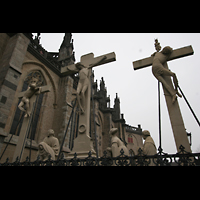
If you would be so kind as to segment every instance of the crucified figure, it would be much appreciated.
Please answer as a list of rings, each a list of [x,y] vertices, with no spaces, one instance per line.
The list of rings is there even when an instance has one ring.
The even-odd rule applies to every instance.
[[[150,56],[153,56],[153,60],[152,69],[153,74],[156,78],[157,80],[161,82],[170,94],[172,96],[172,100],[173,104],[175,102],[177,98],[176,94],[180,97],[182,97],[180,93],[179,94],[177,87],[178,89],[178,80],[175,73],[170,71],[169,69],[164,68],[164,66],[163,66],[167,61],[171,54],[173,50],[171,47],[167,46],[166,47],[165,46],[161,52],[156,52]],[[163,77],[164,76],[169,76],[173,77],[173,81],[175,88],[174,90],[167,84]]]
[[[24,96],[23,96],[21,101],[18,106],[19,109],[26,113],[24,117],[28,117],[29,116],[30,118],[31,111],[32,109],[30,104],[30,100],[33,95],[37,95],[40,94],[41,90],[41,87],[38,87],[38,85],[39,79],[34,77],[33,76],[31,80],[30,80],[28,89],[25,91]],[[26,111],[24,107],[26,106]]]
[[[77,91],[74,93],[73,94],[77,96],[78,103],[82,114],[85,112],[85,103],[86,105],[85,97],[85,93],[87,90],[90,83],[89,70],[94,66],[100,63],[107,58],[105,56],[98,61],[94,63],[87,65],[80,62],[76,64],[76,66],[79,70],[79,80],[77,88]],[[81,102],[82,100],[82,104]]]

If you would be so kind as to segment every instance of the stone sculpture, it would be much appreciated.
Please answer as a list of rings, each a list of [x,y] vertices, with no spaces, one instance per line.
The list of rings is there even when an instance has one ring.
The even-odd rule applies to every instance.
[[[54,135],[54,130],[50,129],[49,128],[47,135],[41,143],[40,141],[38,148],[39,148],[39,152],[38,152],[42,161],[43,161],[47,160],[49,155],[51,155],[51,159],[54,160],[56,160],[59,153],[59,150],[60,148],[58,139],[55,136],[54,138],[55,133]]]
[[[18,106],[19,109],[26,113],[24,117],[30,116],[32,109],[32,104],[30,104],[30,100],[33,95],[37,95],[41,93],[41,87],[38,87],[39,83],[39,77],[35,76],[37,77],[31,77],[31,79],[29,81],[29,86],[27,90],[25,92],[21,100],[21,101]],[[24,108],[26,105],[26,109]]]
[[[25,91],[21,92],[18,94],[18,98],[22,98],[22,99],[18,106],[20,110],[21,110],[26,113],[25,114],[21,128],[18,140],[13,157],[13,162],[15,161],[18,156],[20,161],[22,159],[25,146],[25,141],[27,137],[27,133],[29,132],[30,126],[32,122],[33,113],[35,108],[34,107],[37,97],[36,95],[42,93],[50,92],[51,85],[50,87],[49,85],[41,86],[44,84],[44,80],[41,73],[38,71],[33,71],[26,77],[25,82],[27,82],[29,85],[28,89]],[[26,109],[24,108],[25,106],[26,108]],[[31,115],[32,113],[32,117]]]
[[[143,153],[146,155],[155,155],[157,153],[155,144],[153,139],[150,135],[150,132],[147,130],[145,130],[141,133],[143,133],[143,138],[145,141],[143,147]]]
[[[74,93],[73,94],[77,96],[78,103],[81,111],[81,114],[85,113],[85,108],[86,100],[85,93],[88,88],[88,86],[90,83],[89,70],[97,64],[102,63],[100,62],[106,59],[106,56],[103,56],[100,60],[94,63],[87,65],[80,62],[76,64],[76,66],[79,71],[79,80],[77,88],[77,91]]]
[[[96,155],[93,153],[93,149],[91,143],[90,133],[90,129],[91,99],[91,91],[92,85],[90,80],[92,73],[92,67],[97,67],[97,66],[112,62],[116,60],[116,56],[114,52],[100,56],[96,57],[95,58],[93,53],[91,53],[81,56],[80,62],[78,63],[61,68],[61,73],[67,75],[73,74],[75,73],[79,73],[79,80],[77,88],[77,91],[72,94],[76,95],[79,108],[80,108],[79,122],[78,127],[79,132],[78,137],[74,139],[74,146],[69,156],[73,156],[75,151],[80,159],[80,157],[84,158],[88,156],[88,152],[91,151],[93,154],[98,157],[98,148],[96,151]]]
[[[177,98],[176,94],[180,97],[182,97],[177,88],[178,88],[178,80],[175,73],[170,71],[169,69],[164,67],[163,65],[166,63],[170,56],[173,51],[173,49],[172,48],[168,46],[164,47],[162,51],[160,52],[159,52],[161,48],[160,46],[160,42],[159,44],[157,38],[155,41],[155,45],[157,52],[156,52],[150,56],[153,56],[152,72],[156,79],[162,83],[172,97],[172,101],[173,103],[175,102]],[[169,76],[173,77],[173,81],[175,88],[173,91],[162,76]]]
[[[143,148],[143,153],[146,155],[155,155],[157,153],[155,144],[153,139],[150,135],[150,132],[147,130],[145,130],[141,133],[143,133],[143,139],[145,140],[142,150]],[[153,159],[150,159],[150,163],[149,166],[155,166],[154,161],[153,163]]]
[[[129,153],[129,152],[127,148],[123,142],[117,137],[116,133],[118,132],[118,128],[112,128],[109,133],[109,134],[111,138],[111,147],[108,147],[107,150],[112,152],[112,157],[116,157],[120,155],[120,154],[121,149],[123,149],[124,153],[124,155],[127,155],[128,157]]]

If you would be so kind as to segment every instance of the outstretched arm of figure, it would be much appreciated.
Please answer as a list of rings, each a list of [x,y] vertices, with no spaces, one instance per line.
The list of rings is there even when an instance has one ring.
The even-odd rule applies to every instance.
[[[107,58],[106,56],[103,56],[100,60],[94,63],[90,64],[88,68],[92,68],[94,66],[98,64]]]

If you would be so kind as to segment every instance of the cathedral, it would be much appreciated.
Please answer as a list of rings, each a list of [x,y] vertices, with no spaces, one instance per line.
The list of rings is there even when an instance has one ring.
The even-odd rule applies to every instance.
[[[23,162],[27,156],[31,156],[31,161],[35,161],[38,154],[38,144],[46,137],[48,129],[53,129],[60,144],[64,142],[62,151],[66,157],[73,150],[74,140],[78,135],[78,124],[80,111],[78,106],[74,106],[74,97],[73,93],[76,91],[79,79],[78,73],[67,75],[62,72],[62,68],[75,63],[75,55],[72,36],[72,33],[65,33],[62,44],[57,52],[47,52],[40,42],[40,32],[34,37],[32,33],[0,33],[0,154],[1,162],[5,162],[6,158],[12,160],[21,130],[23,121],[23,113],[18,106],[21,100],[20,93],[27,90],[30,79],[34,77],[38,78],[41,86],[50,86],[50,91],[38,94],[34,105],[34,109],[25,144],[25,148],[22,159]],[[124,116],[120,111],[120,99],[116,93],[113,109],[110,105],[110,98],[107,93],[106,84],[106,80],[102,77],[100,81],[100,85],[95,81],[95,76],[93,72],[92,77],[92,85],[91,94],[92,92],[90,115],[90,136],[92,139],[94,148],[98,153],[99,157],[103,156],[103,152],[107,150],[111,145],[111,139],[109,135],[110,128],[118,128],[118,136],[124,143],[131,154],[136,154],[137,150],[143,146],[141,124],[136,127],[126,124]]]

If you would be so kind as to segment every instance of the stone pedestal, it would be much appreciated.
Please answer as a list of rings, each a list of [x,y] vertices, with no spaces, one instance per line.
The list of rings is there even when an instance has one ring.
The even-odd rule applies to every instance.
[[[88,157],[88,154],[90,150],[91,152],[93,157],[96,157],[96,153],[93,147],[93,142],[89,136],[84,133],[85,134],[80,134],[79,132],[79,136],[74,140],[74,147],[72,151],[67,158],[68,159],[70,159],[74,157],[74,153],[76,152],[78,158],[84,158]]]
[[[89,125],[90,119],[90,107],[91,89],[91,84],[89,84],[87,90],[85,94],[85,99],[86,103],[85,112],[79,116],[79,127],[78,129],[79,133],[77,138],[75,138],[74,142],[74,146],[71,153],[69,154],[69,158],[73,158],[75,152],[77,153],[77,157],[80,158],[85,158],[89,155],[88,154],[90,150],[92,152],[92,156],[95,156],[96,158],[96,153],[93,147],[93,143],[89,135],[90,123]],[[91,68],[89,71],[89,78],[91,75]]]

